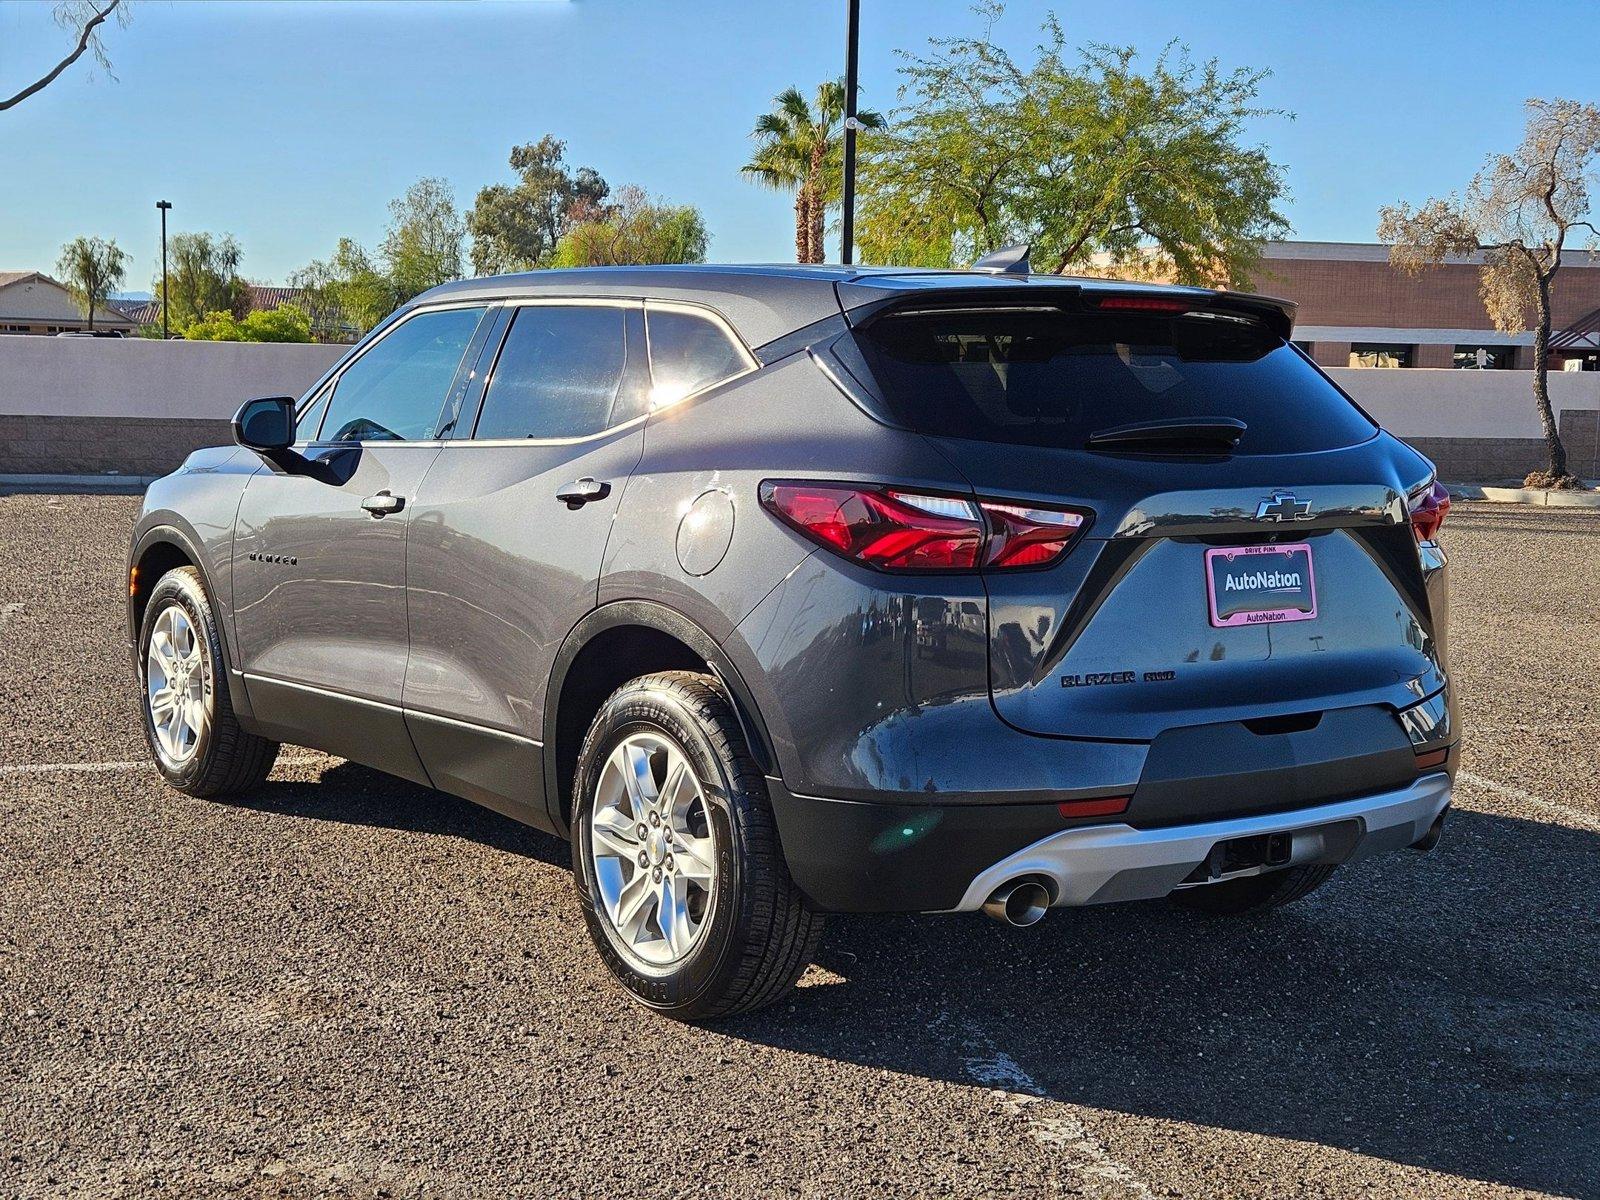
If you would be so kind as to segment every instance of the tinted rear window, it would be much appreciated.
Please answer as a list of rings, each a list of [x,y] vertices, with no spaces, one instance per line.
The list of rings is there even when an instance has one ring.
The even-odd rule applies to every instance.
[[[1376,428],[1285,341],[1255,322],[1214,317],[1078,314],[1049,309],[973,309],[887,314],[857,336],[896,422],[932,435],[1039,446],[1082,448],[1093,433],[1133,423],[1173,418],[1227,417],[1247,423],[1237,454],[1294,453],[1353,445],[1371,437]]]

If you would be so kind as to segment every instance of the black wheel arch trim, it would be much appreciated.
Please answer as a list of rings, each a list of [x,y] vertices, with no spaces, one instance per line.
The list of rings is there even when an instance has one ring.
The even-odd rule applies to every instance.
[[[650,629],[673,637],[703,659],[730,702],[752,756],[767,775],[776,771],[770,735],[752,694],[735,665],[712,636],[699,625],[675,609],[655,601],[632,599],[611,602],[591,611],[567,634],[556,655],[546,693],[542,731],[544,742],[544,793],[551,820],[564,835],[571,830],[563,815],[557,748],[560,698],[569,669],[585,646],[599,635],[611,629],[630,626]]]
[[[130,547],[128,565],[130,571],[154,545],[170,545],[181,551],[200,574],[202,584],[212,601],[212,613],[220,627],[219,639],[225,659],[223,676],[226,680],[235,716],[247,724],[253,715],[242,677],[232,666],[237,650],[233,635],[231,597],[224,597],[216,586],[211,566],[196,537],[179,525],[162,522],[151,525],[139,532]],[[128,647],[136,672],[140,624],[135,598],[130,587],[127,602]],[[148,585],[152,588],[157,580],[149,580]]]

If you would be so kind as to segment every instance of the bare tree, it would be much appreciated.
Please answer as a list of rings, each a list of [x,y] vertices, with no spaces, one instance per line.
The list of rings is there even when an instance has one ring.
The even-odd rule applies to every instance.
[[[1414,210],[1407,202],[1381,208],[1378,239],[1390,245],[1390,264],[1413,275],[1454,255],[1482,253],[1480,295],[1495,327],[1509,334],[1526,330],[1530,311],[1535,314],[1534,392],[1549,457],[1548,478],[1530,474],[1529,484],[1556,487],[1582,486],[1570,472],[1548,393],[1548,348],[1552,327],[1551,289],[1570,236],[1586,230],[1589,251],[1594,252],[1598,230],[1590,217],[1590,191],[1600,180],[1600,107],[1574,100],[1528,100],[1528,121],[1522,143],[1513,154],[1491,155],[1469,186],[1464,200],[1454,195],[1430,199]]]
[[[75,43],[71,51],[45,74],[8,98],[0,99],[0,111],[8,109],[44,89],[87,52],[92,52],[100,66],[109,72],[110,62],[100,39],[100,28],[115,11],[119,23],[125,23],[127,9],[121,7],[124,0],[62,0],[54,6],[56,24],[75,33]]]

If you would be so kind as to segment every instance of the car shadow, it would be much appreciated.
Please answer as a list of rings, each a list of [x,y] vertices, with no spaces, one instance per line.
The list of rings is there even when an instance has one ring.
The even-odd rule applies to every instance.
[[[1159,903],[1055,911],[1033,930],[1012,930],[975,915],[833,917],[816,963],[787,1004],[710,1028],[705,1034],[955,1083],[994,1087],[1102,1110],[1314,1143],[1500,1184],[1578,1196],[1600,1196],[1600,915],[1600,836],[1579,829],[1458,810],[1434,853],[1392,855],[1344,869],[1314,895],[1290,908],[1252,917],[1208,918]],[[314,783],[273,781],[233,804],[293,816],[457,836],[565,869],[571,860],[566,843],[469,803],[350,763],[339,763]]]

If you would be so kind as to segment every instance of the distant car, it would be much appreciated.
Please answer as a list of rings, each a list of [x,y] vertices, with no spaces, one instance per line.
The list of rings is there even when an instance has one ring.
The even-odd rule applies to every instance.
[[[112,329],[100,329],[98,330],[84,330],[62,331],[55,334],[56,337],[83,338],[124,338],[124,331]]]
[[[302,398],[250,401],[234,420],[237,448],[203,450],[149,489],[131,545],[128,615],[148,740],[161,774],[191,796],[244,792],[262,783],[282,742],[303,743],[460,796],[571,839],[576,886],[590,933],[611,971],[645,1005],[690,1020],[755,1009],[783,995],[812,955],[826,912],[975,911],[1030,925],[1050,907],[1163,897],[1208,913],[1243,913],[1303,897],[1342,864],[1380,851],[1433,845],[1450,803],[1459,740],[1445,657],[1446,565],[1435,538],[1450,503],[1427,461],[1379,428],[1290,342],[1291,306],[1259,296],[1011,273],[712,266],[542,272],[454,283],[422,295],[372,332]]]

